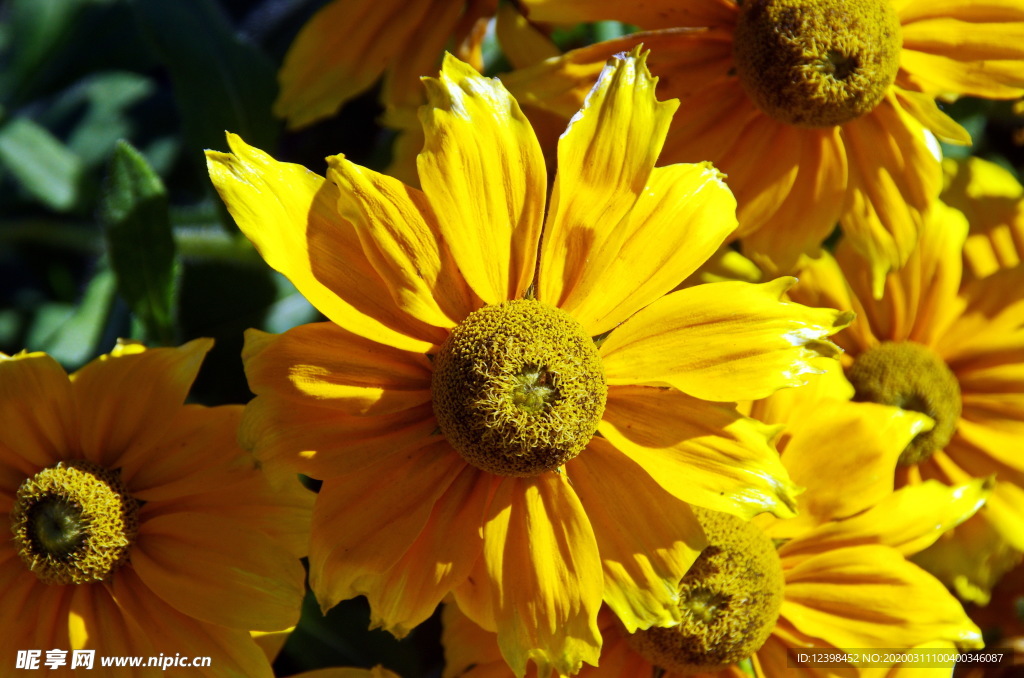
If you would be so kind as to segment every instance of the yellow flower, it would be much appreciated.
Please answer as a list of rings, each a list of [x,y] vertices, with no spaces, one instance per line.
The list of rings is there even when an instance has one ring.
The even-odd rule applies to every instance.
[[[252,458],[235,442],[242,406],[206,407],[182,404],[212,340],[196,340],[178,348],[148,349],[126,342],[69,376],[50,356],[36,352],[0,357],[0,510],[10,526],[11,537],[0,542],[0,626],[3,630],[0,657],[6,672],[15,666],[17,650],[93,649],[97,656],[209,655],[213,676],[273,676],[268,660],[248,632],[286,628],[297,623],[304,590],[304,572],[298,557],[304,554],[313,495],[297,485],[274,492]]]
[[[459,48],[459,54],[481,69],[480,44],[486,24],[482,19],[494,15],[497,0],[334,0],[323,7],[301,30],[289,49],[279,75],[280,92],[273,113],[287,121],[289,129],[297,129],[335,114],[346,102],[370,88],[383,74],[385,79],[380,96],[389,116],[414,117],[414,108],[423,102],[419,78],[424,73],[433,72],[447,43],[452,39]]]
[[[948,142],[969,143],[968,134],[936,107],[934,96],[968,95],[1002,99],[1024,95],[1024,5],[1017,0],[934,2],[930,0],[721,0],[655,0],[639,3],[581,0],[523,0],[532,20],[559,22],[617,19],[649,31],[579,49],[503,78],[520,101],[570,115],[608,55],[642,42],[652,53],[650,68],[662,78],[661,94],[682,100],[662,156],[671,161],[710,160],[725,173],[738,201],[739,230],[734,234],[761,265],[788,272],[803,252],[814,252],[839,220],[856,249],[870,261],[877,297],[886,272],[904,264],[914,249],[925,211],[942,186],[938,147],[928,130]]]
[[[976,157],[971,157],[961,161],[946,158],[943,162],[946,184],[941,197],[944,202],[964,213],[970,225],[970,231],[964,246],[964,256],[967,273],[975,277],[983,277],[1001,269],[1014,267],[1024,259],[1024,189],[1012,173],[996,164]]]
[[[797,669],[805,676],[830,676],[853,670],[845,664],[795,666],[793,649],[948,648],[980,647],[980,633],[953,596],[932,576],[906,559],[973,514],[988,493],[981,480],[953,489],[932,481],[894,492],[879,479],[891,471],[902,448],[927,422],[926,417],[879,405],[794,396],[793,401],[774,402],[774,414],[786,422],[781,458],[792,476],[808,488],[798,500],[799,516],[782,521],[765,516],[745,524],[732,516],[701,510],[697,512],[710,543],[679,585],[683,623],[674,628],[654,628],[630,633],[610,615],[602,614],[600,625],[605,643],[598,667],[585,667],[579,677],[720,675],[740,678],[746,675],[738,665],[749,657],[756,676],[787,676]],[[509,675],[501,663],[494,637],[449,604],[444,611],[445,678],[496,678]],[[885,674],[891,666],[872,669]]]
[[[688,502],[748,517],[764,511],[788,515],[793,491],[762,426],[739,415],[731,402],[799,384],[835,351],[826,338],[850,320],[844,313],[779,302],[791,278],[757,285],[733,281],[667,293],[714,252],[735,225],[735,202],[715,169],[706,164],[654,167],[675,104],[655,101],[655,81],[637,53],[613,59],[560,141],[559,168],[545,222],[547,181],[544,162],[533,130],[505,88],[449,56],[439,78],[425,80],[430,102],[421,113],[427,141],[418,159],[422,192],[333,155],[326,180],[298,166],[280,163],[230,135],[233,154],[209,153],[211,176],[236,221],[271,265],[281,271],[331,320],[274,336],[250,330],[243,358],[255,399],[247,408],[241,435],[263,461],[325,480],[314,510],[310,582],[324,608],[363,593],[371,602],[373,623],[401,635],[427,618],[450,590],[466,612],[498,632],[503,654],[519,676],[529,662],[570,674],[598,656],[597,613],[603,599],[629,628],[675,623],[672,589],[705,544]]]
[[[920,246],[903,269],[886,277],[884,298],[873,302],[869,278],[844,244],[837,249],[836,257],[824,256],[801,273],[801,283],[790,292],[793,299],[807,303],[824,303],[855,311],[859,320],[835,339],[846,351],[842,358],[846,375],[854,387],[856,400],[883,403],[925,413],[934,420],[934,428],[917,436],[901,455],[895,477],[897,487],[933,479],[951,486],[994,475],[998,482],[982,514],[1016,550],[1024,550],[1024,460],[1015,452],[1024,436],[1024,267],[1018,266],[961,284],[962,250],[968,227],[962,213],[936,202],[922,232]]]

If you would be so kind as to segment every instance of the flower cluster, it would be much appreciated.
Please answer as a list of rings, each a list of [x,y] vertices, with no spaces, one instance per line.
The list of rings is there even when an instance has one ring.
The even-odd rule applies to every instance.
[[[445,678],[528,676],[853,675],[953,668],[949,660],[860,659],[855,651],[964,652],[984,647],[981,625],[1014,629],[1012,621],[984,615],[1001,580],[1024,560],[1024,190],[1012,171],[950,152],[972,138],[944,109],[959,98],[1024,98],[1024,6],[1017,0],[707,0],[618,3],[595,0],[466,1],[331,0],[301,29],[282,63],[275,112],[294,130],[331,117],[380,79],[381,124],[396,132],[390,165],[330,154],[320,175],[228,130],[227,151],[207,150],[208,177],[233,221],[255,249],[320,315],[312,321],[246,330],[240,357],[252,399],[244,405],[185,404],[211,340],[156,349],[128,340],[71,374],[45,353],[0,354],[0,511],[9,516],[11,537],[0,546],[2,663],[31,648],[95,649],[106,655],[204,655],[212,662],[195,675],[271,677],[284,634],[317,614],[301,603],[308,589],[324,615],[349,598],[366,597],[370,625],[402,638],[440,616]],[[309,675],[381,678],[395,674],[378,667]],[[588,22],[617,29],[609,39],[570,28]]]

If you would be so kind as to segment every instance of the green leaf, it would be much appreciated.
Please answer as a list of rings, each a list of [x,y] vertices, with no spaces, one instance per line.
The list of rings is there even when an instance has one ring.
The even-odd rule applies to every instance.
[[[175,309],[178,260],[170,222],[166,190],[143,156],[127,142],[121,140],[115,149],[99,211],[100,222],[104,225],[111,265],[117,277],[120,294],[142,323],[149,341],[169,345],[175,342]]]
[[[97,353],[98,343],[102,336],[115,294],[115,277],[109,269],[103,268],[92,278],[79,305],[75,307],[66,304],[50,303],[40,308],[28,333],[25,344],[33,349],[48,353],[64,366],[73,369],[83,365]]]
[[[224,132],[228,130],[238,133],[249,143],[262,148],[274,147],[281,125],[270,112],[277,92],[275,67],[268,57],[255,46],[238,38],[217,5],[211,0],[136,0],[134,5],[139,23],[158,56],[170,72],[176,99],[184,121],[187,151],[201,161],[203,148],[217,148],[226,150]]]
[[[52,209],[59,211],[69,211],[76,206],[84,178],[84,166],[81,158],[43,127],[23,116],[9,121],[0,128],[0,160],[26,191]]]
[[[69,107],[79,108],[83,103],[86,108],[68,138],[68,147],[76,152],[88,164],[98,163],[108,158],[117,140],[129,137],[134,129],[127,110],[152,94],[155,87],[150,79],[134,73],[122,71],[109,71],[95,74],[75,90],[77,101],[69,101]]]

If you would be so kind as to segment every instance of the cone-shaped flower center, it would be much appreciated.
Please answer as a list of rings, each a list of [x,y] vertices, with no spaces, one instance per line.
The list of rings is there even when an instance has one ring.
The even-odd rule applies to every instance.
[[[103,581],[127,560],[128,551],[137,533],[139,503],[129,495],[118,474],[86,461],[60,462],[24,481],[17,492],[14,506],[11,512],[11,527],[20,557],[42,582],[53,584],[76,584]]]
[[[597,347],[578,322],[562,310],[525,298],[477,309],[455,328],[435,358],[432,389],[434,411],[441,431],[467,462],[483,470],[500,475],[526,477],[556,469],[579,454],[592,438],[604,409],[607,390]]]
[[[844,124],[869,112],[878,104],[895,81],[902,47],[901,26],[890,0],[747,0],[742,3],[734,38],[734,57],[739,78],[748,95],[764,113],[781,122],[802,127],[818,128]]]
[[[773,543],[760,528],[731,515],[695,508],[695,512],[710,542],[681,581],[679,603],[682,619],[681,625],[669,628],[653,628],[636,632],[627,639],[632,649],[658,667],[673,674],[684,675],[716,671],[744,660],[762,647],[777,622],[783,598],[784,577],[780,561]]]
[[[899,464],[907,466],[923,462],[947,445],[955,432],[962,405],[959,384],[954,374],[941,358],[920,343],[908,342],[883,342],[857,357],[847,374],[856,391],[855,400],[874,402],[923,413],[936,420],[932,430],[918,434],[899,457]]]

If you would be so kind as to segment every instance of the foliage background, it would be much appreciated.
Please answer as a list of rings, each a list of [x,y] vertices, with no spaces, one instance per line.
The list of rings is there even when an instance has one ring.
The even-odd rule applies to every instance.
[[[297,31],[325,0],[9,0],[0,6],[0,351],[10,354],[24,349],[49,352],[70,370],[111,349],[117,337],[130,337],[154,344],[175,344],[204,335],[217,340],[192,393],[204,404],[245,403],[250,397],[240,359],[244,329],[255,326],[275,333],[320,317],[283,277],[270,270],[234,226],[207,178],[202,149],[227,150],[223,130],[230,130],[281,160],[299,163],[323,174],[325,156],[342,151],[355,162],[382,171],[387,165],[393,133],[378,126],[377,91],[371,90],[345,107],[339,115],[295,133],[287,133],[270,111],[277,92],[276,71]],[[322,666],[371,666],[380,662],[405,677],[438,674],[442,663],[437,616],[401,642],[381,631],[367,631],[369,612],[364,600],[347,601],[322,617],[313,598],[307,598],[302,621],[274,665],[279,676]],[[947,108],[975,137],[974,149],[946,148],[952,156],[973,152],[1019,172],[1024,163],[1020,122],[1009,104],[963,100]],[[606,23],[561,32],[555,36],[563,47],[620,34],[622,27]],[[492,40],[486,47],[490,72],[502,71],[504,62]]]

